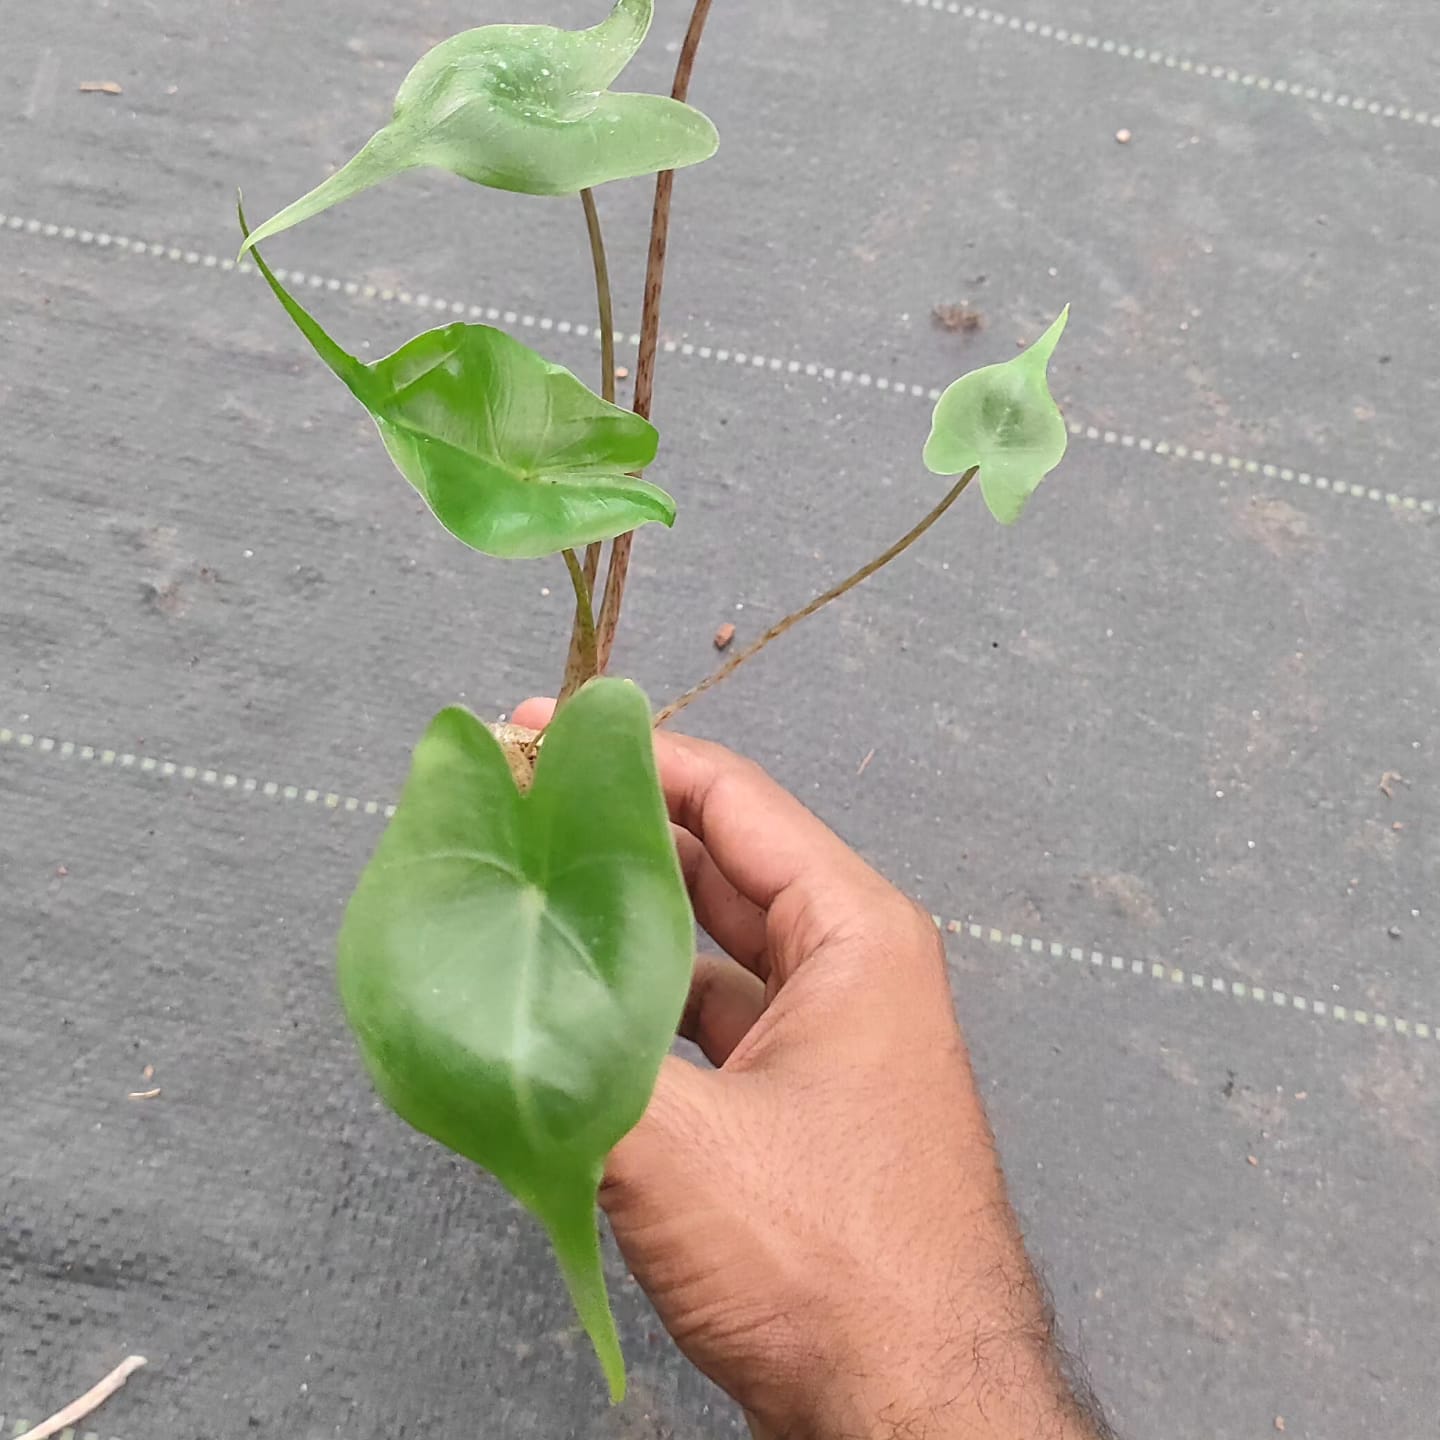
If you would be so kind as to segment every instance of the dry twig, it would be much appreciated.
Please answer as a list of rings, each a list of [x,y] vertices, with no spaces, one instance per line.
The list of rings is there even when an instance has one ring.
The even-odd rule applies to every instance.
[[[115,1393],[124,1386],[131,1374],[148,1363],[145,1357],[132,1354],[89,1391],[39,1425],[26,1432],[17,1440],[44,1440],[74,1426],[101,1406]]]

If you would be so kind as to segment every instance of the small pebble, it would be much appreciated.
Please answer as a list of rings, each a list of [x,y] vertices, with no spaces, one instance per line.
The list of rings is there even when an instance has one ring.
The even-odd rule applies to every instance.
[[[1391,925],[1387,930],[1387,934],[1389,938],[1397,940],[1402,938],[1402,932],[1399,926]]]
[[[1123,145],[1130,143],[1132,137],[1132,133],[1129,129],[1123,128],[1116,132],[1115,138],[1117,142]]]

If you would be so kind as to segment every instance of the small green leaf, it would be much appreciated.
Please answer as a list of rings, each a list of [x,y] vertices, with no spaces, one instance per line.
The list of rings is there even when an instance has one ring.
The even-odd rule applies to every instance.
[[[404,170],[438,166],[483,186],[540,195],[569,195],[605,182],[696,164],[713,154],[719,142],[713,125],[700,111],[664,96],[611,93],[608,88],[637,51],[650,25],[654,0],[619,0],[608,19],[587,30],[573,31],[538,25],[493,25],[467,31],[441,43],[422,57],[399,88],[392,118],[340,171],[259,227],[246,246],[266,239]]]
[[[628,682],[601,679],[585,687],[561,710],[547,732],[531,790],[520,795],[499,744],[471,713],[454,707],[439,713],[419,743],[400,805],[349,905],[339,943],[339,992],[365,1061],[381,1095],[410,1124],[493,1173],[544,1225],[617,1400],[624,1392],[624,1368],[601,1269],[594,1201],[607,1155],[644,1112],[685,1003],[693,958],[693,922],[654,763],[650,710],[643,694]]]
[[[323,360],[370,412],[393,461],[449,532],[476,550],[506,558],[532,558],[615,536],[652,521],[673,525],[676,507],[667,492],[628,473],[645,469],[655,458],[659,435],[647,421],[601,399],[565,368],[553,364],[503,332],[486,326],[456,323],[418,335],[389,357],[368,365],[341,349],[280,283],[256,249],[252,257],[278,299]]]
[[[1005,524],[1014,523],[1042,479],[1059,464],[1067,449],[1067,427],[1048,389],[1047,365],[1068,320],[1068,305],[1043,336],[1021,354],[1004,363],[979,369],[956,380],[943,394],[935,407],[932,428],[924,452],[924,463],[934,473],[953,476],[977,465],[984,499],[995,518]]]

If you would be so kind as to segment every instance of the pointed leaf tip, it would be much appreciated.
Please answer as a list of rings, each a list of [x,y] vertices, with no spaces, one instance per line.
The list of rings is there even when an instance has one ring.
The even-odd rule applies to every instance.
[[[1047,329],[1023,354],[1029,354],[1043,365],[1047,366],[1067,326],[1071,306],[1067,303],[1056,318]]]
[[[610,14],[597,24],[584,33],[603,44],[596,47],[598,53],[608,51],[613,57],[613,69],[602,69],[598,88],[605,88],[616,78],[644,41],[652,25],[654,6],[653,0],[616,0]]]
[[[252,248],[251,257],[257,269],[290,317],[324,362],[363,404],[369,404],[369,368],[340,347],[314,318],[287,291],[265,261],[258,248]],[[239,223],[247,245],[253,246],[255,237],[247,226],[242,204],[237,203]]]
[[[241,251],[241,256],[258,244],[299,224],[403,171],[427,163],[410,147],[399,141],[392,122],[374,135],[358,153],[325,180],[261,224],[246,239]]]
[[[1068,304],[1038,340],[1011,360],[974,371],[953,382],[936,404],[931,431],[924,450],[924,463],[934,474],[953,475],[978,466],[981,490],[992,515],[1003,524],[1015,523],[1042,479],[1061,462],[1068,444],[1068,429],[1048,389],[1047,366],[1068,321]]]

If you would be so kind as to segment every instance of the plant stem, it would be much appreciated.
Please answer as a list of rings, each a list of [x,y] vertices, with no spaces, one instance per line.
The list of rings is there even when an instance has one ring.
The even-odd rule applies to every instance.
[[[962,494],[978,472],[978,467],[973,467],[962,475],[953,487],[923,519],[890,547],[845,579],[773,625],[753,643],[733,656],[703,680],[661,710],[655,717],[654,723],[657,728],[682,711],[697,698],[723,680],[776,639],[832,601],[850,591],[898,556],[928,531]]]
[[[616,390],[615,339],[612,297],[605,246],[593,190],[585,187],[580,193],[585,215],[595,279],[602,361],[601,392],[606,402],[614,403]]]
[[[650,419],[653,399],[674,173],[669,169],[657,175],[644,293],[633,410],[643,418]],[[617,537],[613,543],[597,631],[598,662],[602,672],[607,667],[619,620],[634,534],[633,530]],[[695,61],[712,0],[696,0],[680,53],[672,89],[672,99],[683,102],[687,99]]]
[[[634,411],[645,419],[650,417],[653,399],[664,277],[675,172],[669,169],[657,175],[642,313],[641,336],[637,359]],[[682,103],[687,100],[695,62],[711,6],[711,0],[696,0],[678,59],[671,98]]]
[[[606,401],[613,404],[616,397],[615,337],[612,294],[602,229],[593,190],[587,187],[581,193],[594,272],[601,351],[601,394]],[[583,571],[586,592],[592,605],[603,545],[597,541],[588,545],[585,553]],[[567,663],[567,677],[582,666],[581,654],[582,626],[580,611],[577,605]]]
[[[557,710],[587,681],[597,675],[596,638],[592,599],[583,568],[573,549],[567,548],[563,554],[575,594],[577,639],[568,662],[563,684],[557,702]]]

